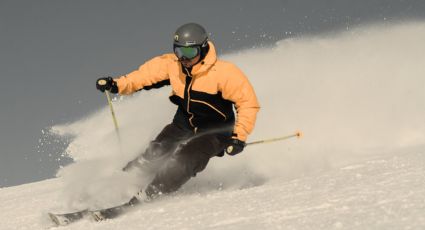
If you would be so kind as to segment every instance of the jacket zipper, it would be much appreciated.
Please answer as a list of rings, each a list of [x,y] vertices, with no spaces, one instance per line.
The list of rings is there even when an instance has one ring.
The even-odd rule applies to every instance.
[[[186,72],[191,79],[187,90],[187,98],[188,96],[187,105],[187,110],[188,114],[190,114],[189,122],[192,127],[193,127],[194,131],[194,133],[196,133],[198,128],[193,125],[192,120],[194,116],[194,114],[190,112],[190,100],[191,102],[190,95],[190,90],[192,86],[194,79],[192,75],[188,70],[189,69],[185,68]]]

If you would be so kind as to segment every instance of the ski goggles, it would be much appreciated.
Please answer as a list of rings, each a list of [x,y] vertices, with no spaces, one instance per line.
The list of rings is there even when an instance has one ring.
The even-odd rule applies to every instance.
[[[192,59],[199,55],[200,51],[200,47],[198,46],[191,46],[187,47],[183,46],[175,46],[174,48],[174,52],[176,56],[180,59]]]

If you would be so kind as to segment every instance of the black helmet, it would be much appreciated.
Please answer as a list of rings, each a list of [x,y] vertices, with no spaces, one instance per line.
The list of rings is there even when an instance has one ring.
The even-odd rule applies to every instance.
[[[206,30],[200,25],[196,23],[188,23],[179,27],[174,34],[174,38],[173,49],[176,55],[180,59],[192,59],[200,54],[202,60],[205,56],[209,49],[208,44],[208,36]]]
[[[177,29],[174,35],[174,45],[179,46],[200,46],[205,45],[208,39],[207,33],[205,29],[200,25],[196,23],[189,23],[181,26]]]

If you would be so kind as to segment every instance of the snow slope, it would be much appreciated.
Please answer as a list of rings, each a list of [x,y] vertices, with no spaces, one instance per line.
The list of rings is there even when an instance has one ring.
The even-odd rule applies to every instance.
[[[425,165],[425,153],[414,152],[410,154],[395,155],[367,161],[314,175],[306,176],[291,180],[275,178],[260,186],[237,189],[211,190],[207,192],[182,192],[142,206],[117,219],[99,223],[85,220],[60,229],[227,229],[387,229],[425,229],[425,223],[425,187],[424,183]],[[45,229],[52,226],[43,214],[58,205],[57,193],[61,186],[60,178],[36,183],[23,185],[0,190],[1,214],[0,229]]]
[[[274,47],[265,49],[255,49],[222,57],[236,63],[247,73],[255,88],[262,106],[255,131],[250,137],[250,141],[287,134],[300,129],[306,134],[304,139],[249,147],[239,156],[212,159],[206,170],[190,181],[176,194],[142,206],[120,218],[102,223],[95,223],[85,220],[62,229],[324,229],[425,229],[424,213],[425,209],[424,183],[425,149],[425,72],[425,23],[413,22],[399,25],[376,25],[325,36],[283,40]],[[66,152],[75,159],[75,163],[60,169],[56,179],[13,187],[0,189],[0,229],[43,229],[52,227],[44,214],[50,211],[60,211],[109,206],[124,201],[148,182],[142,175],[124,173],[119,170],[129,160],[136,156],[171,118],[175,109],[168,101],[169,88],[141,93],[114,102],[123,141],[118,143],[107,107],[77,122],[54,126],[51,131],[55,134],[74,137]]]

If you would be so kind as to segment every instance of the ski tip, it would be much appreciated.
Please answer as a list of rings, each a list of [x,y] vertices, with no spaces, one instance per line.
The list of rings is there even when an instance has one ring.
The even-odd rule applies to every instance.
[[[56,215],[52,213],[48,213],[49,217],[52,221],[55,225],[56,223],[56,226],[60,226],[60,222]]]

